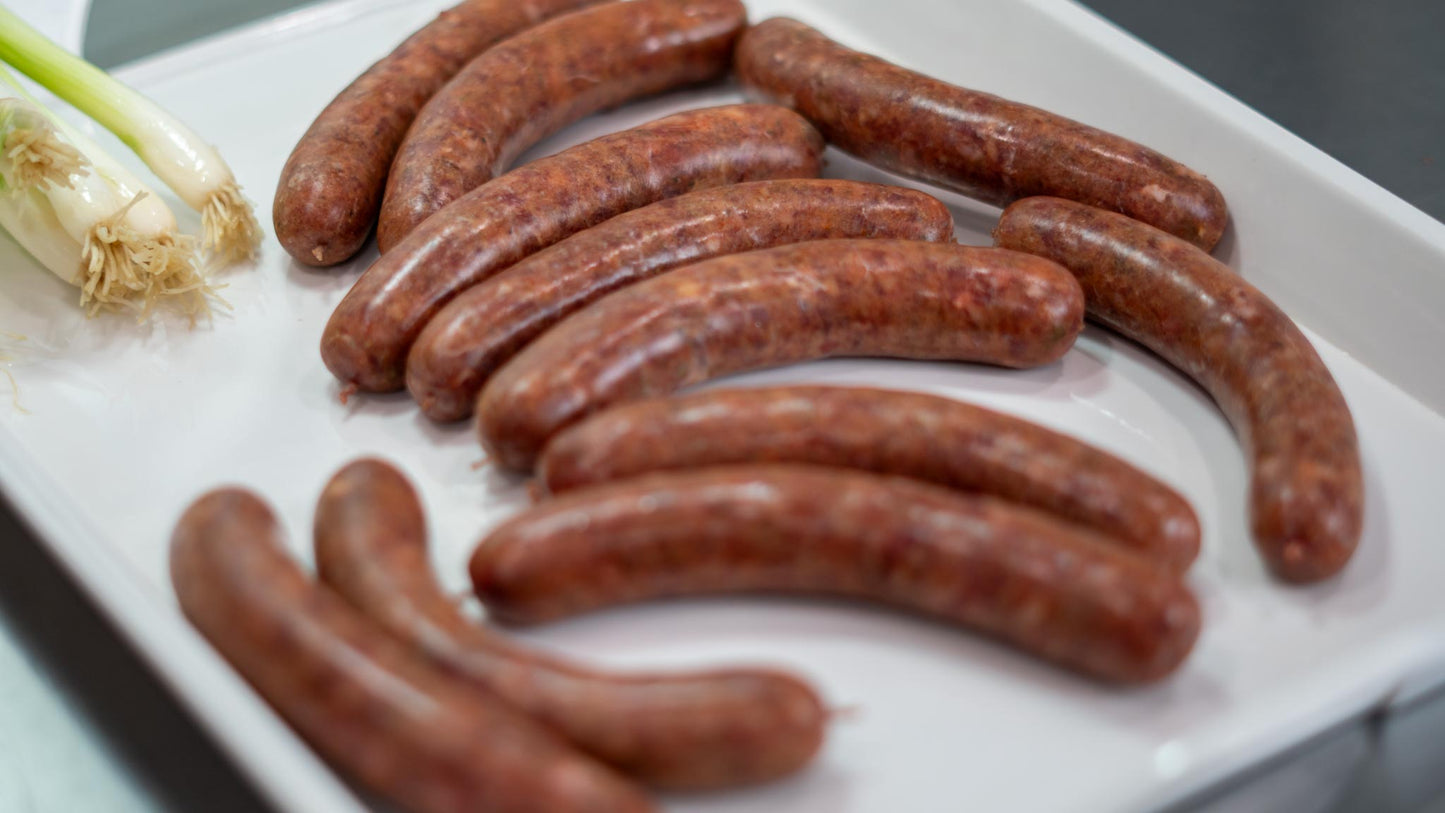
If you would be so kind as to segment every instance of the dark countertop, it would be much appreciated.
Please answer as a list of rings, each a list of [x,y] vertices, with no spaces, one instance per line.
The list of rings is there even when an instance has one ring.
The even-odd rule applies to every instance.
[[[1389,0],[1372,4],[1340,0],[1215,0],[1209,4],[1176,0],[1090,0],[1089,6],[1315,145],[1438,219],[1445,220],[1445,51],[1438,42],[1445,31],[1445,4],[1439,0]],[[160,810],[253,811],[265,807],[154,678],[6,508],[0,508],[0,632],[9,629],[30,663],[95,733],[97,745],[133,776],[142,796]],[[120,0],[95,0],[87,54],[109,65],[298,3],[288,0],[229,5],[224,19],[212,18],[208,28],[187,14],[176,32],[151,31],[146,37],[116,36],[101,54],[89,47],[104,30],[125,35],[136,15]]]

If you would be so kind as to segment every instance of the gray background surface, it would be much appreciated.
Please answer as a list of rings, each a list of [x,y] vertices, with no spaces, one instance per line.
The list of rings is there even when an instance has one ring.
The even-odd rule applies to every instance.
[[[0,764],[0,811],[118,810],[255,811],[265,807],[23,528],[9,510],[0,505],[0,753],[20,755]],[[1445,219],[1445,0],[1211,0],[1088,0],[1095,10],[1366,176],[1441,220]],[[303,3],[288,0],[95,0],[85,53],[105,68]],[[39,750],[12,741],[34,727],[65,727],[75,733]],[[1387,811],[1401,808],[1355,793],[1350,809]],[[59,788],[66,788],[67,808],[57,806]]]

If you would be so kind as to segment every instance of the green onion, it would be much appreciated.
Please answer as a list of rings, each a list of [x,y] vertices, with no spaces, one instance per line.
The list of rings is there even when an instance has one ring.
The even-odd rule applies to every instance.
[[[0,101],[0,226],[49,271],[81,289],[79,304],[90,313],[121,306],[137,311],[143,320],[162,297],[170,298],[192,315],[207,308],[208,287],[196,268],[194,239],[176,233],[174,218],[162,202],[124,169],[77,132],[66,132],[58,118],[32,100],[11,96]],[[13,82],[13,77],[0,68],[0,82]]]
[[[0,58],[71,104],[119,137],[188,205],[201,212],[205,247],[224,263],[253,257],[260,240],[260,227],[233,174],[215,149],[161,107],[80,57],[65,50],[0,5]]]
[[[78,149],[60,139],[48,117],[32,103],[19,99],[0,99],[0,165],[0,190],[26,189],[32,187],[55,186],[72,187],[71,175],[87,175],[89,163]]]

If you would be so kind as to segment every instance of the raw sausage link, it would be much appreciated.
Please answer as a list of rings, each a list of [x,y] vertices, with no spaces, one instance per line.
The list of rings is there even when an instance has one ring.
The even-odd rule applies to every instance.
[[[803,683],[781,672],[737,669],[674,675],[659,674],[615,675],[590,670],[560,659],[533,652],[465,618],[435,580],[427,554],[425,516],[416,494],[403,475],[381,460],[361,460],[342,469],[327,486],[316,513],[315,542],[320,578],[386,629],[421,650],[439,666],[499,696],[581,748],[621,770],[657,786],[688,789],[714,788],[766,781],[794,772],[808,763],[822,742],[827,715],[815,694]]]
[[[917,481],[842,469],[789,465],[731,467],[653,474],[566,494],[537,506],[494,531],[475,551],[469,567],[476,591],[496,617],[519,624],[548,621],[614,605],[661,597],[744,592],[785,592],[862,598],[925,613],[996,637],[1053,662],[1108,681],[1139,683],[1157,680],[1172,672],[1191,650],[1199,629],[1198,605],[1178,575],[1101,540],[1084,529],[990,497],[963,494]]]
[[[534,252],[623,212],[694,190],[752,180],[817,176],[821,168],[822,139],[805,120],[784,108],[768,105],[734,105],[682,113],[592,141],[523,166],[472,191],[421,226],[401,245],[370,267],[338,306],[323,333],[321,352],[326,365],[343,383],[363,390],[384,392],[402,389],[406,353],[426,322],[455,295]]]
[[[413,810],[428,813],[552,811],[648,811],[654,808],[638,788],[570,747],[490,693],[466,685],[426,664],[324,587],[309,580],[283,550],[281,532],[270,509],[254,495],[236,488],[207,493],[189,508],[178,523],[171,542],[171,577],[184,614],[252,686],[320,753],[366,787]]]
[[[746,11],[740,0],[636,0],[608,3],[558,17],[507,40],[474,59],[425,105],[403,141],[389,176],[378,228],[378,247],[385,254],[422,221],[472,189],[500,174],[526,149],[544,137],[589,114],[644,95],[721,76],[728,70],[734,45],[746,22]]]
[[[331,266],[348,260],[361,249],[376,222],[391,161],[419,110],[467,61],[491,45],[546,18],[589,4],[598,0],[468,0],[444,12],[353,81],[318,116],[294,148],[280,176],[273,206],[274,231],[285,250],[299,262],[313,266]]]
[[[1083,201],[1140,219],[1210,250],[1220,240],[1229,215],[1221,192],[1202,175],[1154,151],[1120,137],[1034,107],[952,85],[844,47],[800,22],[776,17],[754,26],[741,38],[735,58],[737,74],[751,94],[793,107],[818,126],[830,143],[879,167],[933,183],[999,206],[1031,195],[1052,195]]]
[[[1090,316],[1154,351],[1203,386],[1220,406],[1253,456],[1250,509],[1254,541],[1275,574],[1291,582],[1313,582],[1335,575],[1352,556],[1362,531],[1364,491],[1358,442],[1350,410],[1335,381],[1309,341],[1281,309],[1232,270],[1191,245],[1145,225],[1108,212],[1058,199],[1038,198],[1015,203],[1005,213],[995,233],[998,244],[1048,257],[1071,269],[1084,287]]]
[[[621,215],[538,253],[459,296],[429,323],[411,350],[406,367],[407,386],[425,414],[438,421],[470,417],[480,388],[497,368],[551,326],[612,291],[686,264],[717,256],[824,238],[892,238],[952,242],[953,222],[947,206],[923,193],[896,187],[837,180],[789,180],[752,183],[695,192]]]
[[[925,480],[958,489],[998,496],[1078,523],[1174,569],[1186,571],[1200,549],[1200,528],[1194,512],[1184,497],[1146,473],[1105,452],[1022,419],[934,395],[886,390],[820,386],[795,386],[758,389],[721,390],[623,405],[600,413],[554,437],[537,465],[541,481],[554,493],[653,471],[701,468],[723,464],[791,462],[855,468]]]
[[[530,471],[544,444],[561,429],[611,405],[667,393],[729,373],[835,356],[876,356],[987,362],[1016,368],[1050,363],[1069,349],[1082,327],[1084,298],[1067,270],[1029,255],[992,249],[896,240],[825,240],[718,258],[676,270],[615,293],[562,322],[507,363],[483,389],[476,409],[481,440],[493,458],[508,468]]]

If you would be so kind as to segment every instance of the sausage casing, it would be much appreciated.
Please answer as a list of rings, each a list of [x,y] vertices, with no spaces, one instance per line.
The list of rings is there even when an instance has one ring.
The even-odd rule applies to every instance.
[[[923,613],[994,636],[1048,660],[1104,680],[1133,684],[1158,680],[1173,671],[1191,650],[1199,629],[1198,604],[1177,574],[1103,541],[1082,528],[990,497],[964,494],[913,480],[843,469],[777,464],[658,473],[572,492],[544,502],[497,528],[476,549],[469,568],[478,594],[497,618],[515,623],[543,622],[613,605],[663,597],[746,592],[786,592],[863,598]]]
[[[1068,351],[1082,327],[1084,300],[1067,270],[1022,253],[935,243],[892,240],[823,240],[716,258],[667,273],[612,294],[560,323],[508,362],[483,389],[476,409],[481,440],[495,461],[511,469],[530,470],[545,443],[562,428],[614,404],[664,394],[726,374],[799,361],[838,356],[870,356],[977,361],[1015,367],[1047,364]]]
[[[413,346],[406,365],[407,387],[427,416],[440,421],[468,417],[487,378],[521,348],[567,316],[611,292],[672,269],[712,257],[825,238],[888,238],[951,242],[953,219],[946,205],[923,193],[898,187],[829,179],[805,179],[755,182],[698,191],[625,213],[543,250],[458,296],[430,321]]]
[[[315,542],[320,578],[387,630],[425,654],[440,667],[500,697],[582,749],[627,773],[656,786],[691,790],[741,785],[773,779],[799,770],[809,762],[822,742],[828,715],[816,695],[798,679],[774,670],[734,669],[678,674],[614,674],[596,671],[522,647],[503,635],[465,618],[435,580],[427,554],[425,515],[415,492],[402,474],[380,460],[359,460],[340,470],[323,492],[316,515]]]
[[[1204,176],[1157,152],[1123,138],[1031,106],[949,84],[840,45],[809,26],[789,18],[773,18],[750,28],[740,41],[735,58],[737,75],[753,95],[795,108],[818,127],[830,143],[879,167],[943,186],[998,206],[1033,195],[1055,195],[1126,213],[1210,250],[1220,240],[1229,218],[1223,195]]]
[[[1187,501],[1169,486],[1111,454],[1025,420],[947,398],[920,393],[831,386],[788,386],[719,390],[625,404],[600,413],[560,433],[547,446],[537,466],[540,479],[553,494],[649,472],[746,463],[801,463],[856,468],[925,480],[961,490],[995,495],[1089,527],[1102,536],[1174,569],[1186,570],[1199,552],[1200,530],[1197,517]]]
[[[426,322],[456,294],[552,243],[624,212],[696,189],[754,180],[816,176],[821,168],[822,139],[806,121],[787,109],[769,105],[734,105],[684,112],[592,141],[518,168],[468,193],[414,231],[409,238],[370,267],[336,308],[323,333],[320,352],[327,367],[346,385],[369,391],[393,391],[403,388],[406,353]]]
[[[180,519],[171,542],[171,576],[183,613],[264,698],[324,756],[368,788],[421,813],[552,811],[646,811],[654,809],[642,793],[609,769],[576,751],[488,692],[476,690],[432,668],[325,588],[308,579],[283,549],[276,518],[260,499],[240,489],[221,489],[196,500]]]
[[[1188,243],[1126,217],[1060,199],[1036,198],[1018,202],[1007,209],[995,233],[997,244],[1047,257],[1070,268],[1085,288],[1089,316],[1151,349],[1204,387],[1223,410],[1252,457],[1250,512],[1254,542],[1272,569],[1283,580],[1309,583],[1335,575],[1354,554],[1363,526],[1364,489],[1358,440],[1349,407],[1327,367],[1295,323],[1269,298],[1229,268]]]
[[[389,175],[377,233],[379,250],[387,253],[424,219],[505,170],[523,151],[547,135],[595,111],[621,104],[628,99],[723,75],[730,65],[733,47],[746,22],[746,11],[740,0],[635,0],[600,4],[552,19],[514,36],[477,56],[426,103],[402,142]]]
[[[320,113],[292,151],[282,171],[274,200],[273,223],[278,240],[293,259],[310,266],[329,266],[344,262],[360,251],[377,220],[389,169],[405,134],[424,104],[475,55],[502,39],[539,21],[599,0],[467,0],[443,12],[354,80]]]

